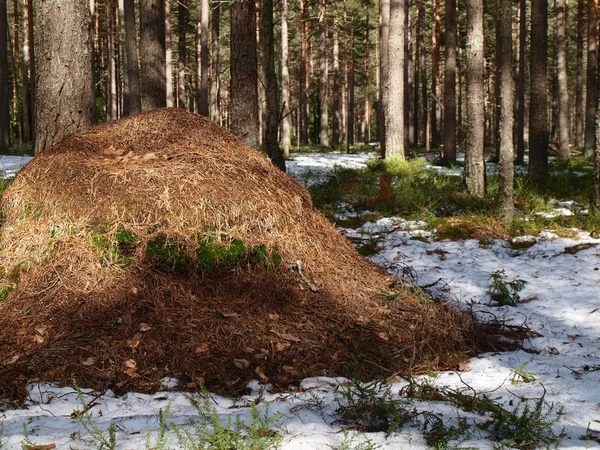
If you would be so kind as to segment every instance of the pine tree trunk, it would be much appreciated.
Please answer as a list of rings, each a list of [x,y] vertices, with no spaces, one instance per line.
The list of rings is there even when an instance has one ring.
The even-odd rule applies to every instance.
[[[412,108],[413,100],[414,79],[413,78],[414,70],[413,47],[412,21],[411,6],[411,0],[406,0],[405,27],[406,33],[405,44],[405,104],[404,108],[405,118],[405,139],[406,137],[408,147],[413,146],[415,142],[415,133]]]
[[[266,96],[265,89],[266,82],[265,78],[264,59],[264,54],[263,43],[260,34],[260,23],[263,0],[256,0],[255,4],[256,10],[256,17],[255,21],[256,25],[257,53],[257,65],[258,81],[257,87],[258,91],[259,119],[259,145],[263,145],[265,141],[267,114]]]
[[[406,0],[391,0],[390,5],[389,40],[389,88],[388,109],[386,113],[386,159],[398,158],[405,159],[404,93],[404,89],[405,39],[405,26]]]
[[[8,39],[7,41],[8,31],[7,0],[0,0],[0,154],[7,154],[10,143],[10,128],[9,101],[10,97],[9,78],[8,53]]]
[[[432,80],[431,95],[434,97],[431,105],[431,144],[438,147],[440,143],[440,129],[439,125],[440,111],[439,103],[440,103],[440,43],[440,25],[441,21],[440,12],[440,0],[433,0],[432,13]]]
[[[106,0],[107,39],[108,63],[108,79],[107,92],[108,96],[107,103],[107,120],[115,120],[118,118],[117,105],[117,86],[116,63],[115,29],[115,0]]]
[[[365,50],[364,67],[366,78],[365,100],[364,109],[364,115],[365,129],[363,133],[364,141],[366,144],[370,143],[371,137],[371,104],[370,100],[371,80],[370,57],[370,29],[369,12],[367,8],[365,20],[366,29],[365,34]]]
[[[350,146],[355,143],[355,46],[354,17],[352,16],[350,20],[350,40],[349,55],[345,55],[349,61],[347,95],[347,108],[345,132],[345,149],[346,153],[350,153]]]
[[[217,3],[214,7],[212,12],[211,29],[212,63],[211,71],[212,70],[211,88],[210,92],[211,96],[210,103],[210,118],[217,123],[221,124],[220,89],[220,22],[221,4]]]
[[[16,120],[18,128],[18,137],[19,145],[23,145],[23,119],[22,108],[20,108],[19,101],[21,96],[20,91],[24,86],[18,82],[19,66],[19,51],[20,47],[19,40],[19,12],[18,10],[19,0],[13,0],[13,30],[12,53],[13,81],[13,114]]]
[[[340,76],[339,53],[339,23],[337,10],[335,8],[333,14],[333,78],[332,101],[333,122],[332,137],[332,145],[335,146],[340,143],[340,118],[341,114],[340,107]]]
[[[596,126],[595,130],[594,149],[594,157],[593,180],[592,199],[591,197],[590,213],[597,217],[600,215],[600,126]],[[600,125],[600,97],[598,98],[599,103],[596,109],[596,122]]]
[[[202,0],[201,23],[200,45],[201,49],[201,66],[200,89],[200,101],[198,107],[199,113],[205,117],[209,116],[208,74],[209,68],[208,37],[209,31],[208,27],[209,17],[209,0]]]
[[[146,111],[167,106],[167,87],[165,37],[165,13],[163,0],[140,0],[140,32],[141,64],[141,97],[142,109]]]
[[[483,0],[467,0],[467,40],[469,44],[467,48],[466,86],[467,98],[467,118],[469,125],[467,133],[467,139],[465,157],[465,181],[468,193],[477,196],[484,196],[485,192],[484,132],[485,124],[484,104],[481,100],[484,98],[485,84],[483,15]]]
[[[263,6],[261,12],[261,25],[260,29],[263,46],[264,61],[263,65],[265,72],[265,92],[267,108],[265,143],[265,149],[272,163],[285,172],[285,161],[280,149],[278,137],[279,119],[279,107],[277,77],[275,66],[274,32],[273,15],[273,0],[263,0]]]
[[[29,71],[30,67],[29,52],[29,47],[30,45],[28,31],[27,32],[29,19],[27,4],[29,0],[24,0],[23,5],[23,28],[22,51],[23,55],[22,64],[22,99],[23,133],[23,138],[24,142],[30,142],[32,138],[31,134],[31,116],[32,116]]]
[[[457,25],[456,20],[456,0],[447,0],[446,5],[445,28],[445,63],[444,86],[444,157],[445,161],[452,163],[456,162],[456,29]]]
[[[328,127],[328,78],[327,41],[326,12],[326,0],[319,0],[319,56],[320,90],[319,94],[320,108],[320,125],[319,142],[321,146],[329,146]]]
[[[34,33],[33,14],[33,0],[23,0],[27,3],[26,7],[29,20],[27,22],[27,33],[29,45],[29,72],[31,116],[31,140],[35,149],[36,131],[36,93],[37,89],[35,55]],[[93,74],[90,81],[95,88],[95,84]],[[92,118],[95,119],[95,106],[92,114]],[[94,99],[95,104],[95,89],[92,88]]]
[[[122,107],[121,116],[129,116],[131,113],[131,97],[130,93],[129,80],[127,76],[127,69],[128,65],[127,54],[125,47],[125,0],[118,0],[118,9],[119,13],[118,16],[119,34],[118,32],[119,40],[119,52],[120,56],[119,61],[119,75],[122,80],[123,90],[122,101]]]
[[[421,135],[420,142],[425,143],[426,139],[426,128],[428,120],[428,116],[427,77],[426,51],[425,34],[425,7],[424,2],[421,2],[418,7],[417,30],[417,36],[419,53],[418,60],[418,66],[420,82],[420,87],[420,91],[417,89],[415,106],[418,123],[415,127],[417,131],[417,135]],[[422,100],[419,102],[419,95]]]
[[[519,65],[517,92],[517,124],[516,128],[517,154],[516,160],[519,164],[524,162],[525,148],[525,120],[526,114],[525,110],[526,106],[526,53],[527,31],[527,0],[520,0],[519,7]]]
[[[289,50],[288,45],[288,0],[282,0],[281,27],[281,60],[282,82],[282,106],[281,110],[283,114],[282,123],[282,140],[284,155],[285,159],[289,158],[291,143],[290,128],[291,124],[290,111],[289,74],[288,57]]]
[[[230,53],[231,57],[230,69],[231,73],[229,107],[229,120],[231,132],[243,139],[249,147],[258,148],[259,144],[257,71],[256,14],[254,0],[244,0],[246,1],[232,3],[230,14],[231,26]]]
[[[598,49],[598,0],[588,0],[588,40],[587,87],[586,108],[585,119],[585,130],[584,153],[587,157],[593,155],[596,121],[595,121],[597,102],[597,83]]]
[[[177,91],[178,95],[178,107],[184,109],[188,109],[187,89],[186,78],[187,52],[187,39],[188,9],[188,0],[178,0],[178,81],[178,87]]]
[[[127,76],[129,87],[129,102],[131,115],[141,112],[140,82],[140,78],[138,62],[137,41],[137,37],[135,17],[134,0],[124,0],[124,17],[125,39],[125,45],[127,56]]]
[[[175,104],[175,100],[173,80],[173,57],[172,42],[171,19],[171,0],[161,0],[164,1],[165,23],[165,57],[166,99],[166,107],[173,107]],[[140,21],[140,29],[142,25]],[[140,44],[141,46],[141,39]]]
[[[389,108],[388,104],[389,70],[389,49],[388,45],[389,41],[390,2],[391,0],[379,0],[379,39],[380,81],[378,117],[378,138],[380,143],[382,156],[386,156],[386,127],[387,119],[386,115]]]
[[[532,49],[531,53],[530,84],[530,116],[529,175],[538,181],[548,173],[548,153],[549,139],[548,116],[548,83],[547,79],[548,57],[548,0],[532,0],[531,37]]]
[[[37,87],[36,92],[36,153],[57,143],[65,136],[89,127],[93,123],[94,96],[91,88],[93,84],[91,43],[89,34],[91,20],[88,2],[57,0],[34,0],[33,5],[36,11],[34,36],[36,52]],[[59,59],[62,64],[55,64]]]
[[[584,79],[583,56],[584,32],[584,0],[578,0],[577,30],[576,59],[576,79],[575,122],[575,145],[578,147],[582,147],[584,143],[584,123],[583,100],[583,89]]]
[[[308,0],[301,0],[301,16],[300,31],[301,41],[300,48],[301,52],[299,74],[299,98],[300,104],[299,115],[299,142],[307,145],[309,137],[308,129],[309,87],[308,75],[309,67],[309,42],[310,44],[308,25],[309,18],[308,9]]]
[[[514,88],[512,48],[512,0],[499,0],[497,31],[499,35],[500,52],[497,56],[497,63],[499,68],[500,120],[499,134],[500,148],[500,170],[499,175],[502,218],[507,224],[512,221],[514,214],[513,194],[514,164],[513,132],[514,128]]]
[[[562,161],[568,161],[570,157],[569,140],[569,104],[568,91],[567,58],[566,13],[565,9],[566,5],[566,0],[556,0],[556,56],[557,60],[558,106],[558,138],[559,156]]]

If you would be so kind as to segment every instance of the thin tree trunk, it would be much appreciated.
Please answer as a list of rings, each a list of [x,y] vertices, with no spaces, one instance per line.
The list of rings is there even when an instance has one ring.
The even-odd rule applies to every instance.
[[[348,80],[347,95],[348,93],[347,104],[347,108],[345,134],[345,149],[346,153],[350,153],[350,146],[355,143],[355,48],[354,17],[351,17],[350,22],[350,40],[349,57],[347,54],[345,58],[349,59]]]
[[[326,0],[319,0],[319,60],[320,82],[320,91],[319,95],[320,107],[320,125],[319,142],[321,146],[329,146],[328,127],[328,72],[327,49],[326,5]]]
[[[140,82],[140,78],[138,62],[137,41],[134,0],[124,0],[124,15],[125,43],[127,58],[127,76],[129,87],[129,103],[131,115],[141,112]]]
[[[279,119],[279,108],[277,78],[275,67],[274,32],[273,15],[273,0],[263,0],[260,31],[263,44],[265,77],[266,84],[265,89],[265,93],[267,105],[267,113],[265,143],[265,150],[273,164],[285,172],[285,161],[280,149],[278,137]]]
[[[557,70],[558,92],[558,118],[559,156],[561,160],[568,161],[570,157],[569,142],[569,106],[568,89],[567,66],[566,18],[565,4],[566,0],[556,0],[556,28],[557,32],[556,36]]]
[[[530,129],[529,174],[538,181],[548,173],[548,153],[549,139],[548,116],[548,83],[547,78],[548,56],[548,0],[532,0],[531,35],[532,49],[531,53],[530,86]]]
[[[115,28],[115,0],[106,0],[107,37],[108,63],[108,82],[107,91],[108,95],[107,108],[107,120],[115,120],[118,118],[117,105],[117,87],[116,64]]]
[[[366,29],[365,34],[365,55],[364,64],[366,79],[365,101],[364,108],[365,112],[364,113],[365,131],[363,132],[364,140],[366,144],[370,143],[371,137],[371,113],[370,90],[371,77],[370,60],[370,33],[369,12],[367,8],[365,20]]]
[[[254,0],[246,0],[242,2],[231,3],[230,18],[231,22],[230,55],[231,60],[230,65],[231,79],[229,89],[229,103],[228,116],[231,132],[245,141],[248,146],[255,148],[259,147],[257,68],[256,14]]]
[[[507,224],[511,222],[514,215],[513,192],[514,170],[514,142],[513,137],[514,123],[514,110],[513,106],[514,96],[513,61],[512,55],[513,51],[512,32],[512,0],[499,0],[497,32],[500,36],[500,52],[497,56],[497,63],[499,68],[500,120],[499,134],[500,146],[500,170],[499,175],[502,218]]]
[[[413,42],[411,4],[412,0],[406,0],[405,23],[405,69],[405,130],[405,137],[407,141],[408,147],[415,145],[415,133],[413,117],[413,108],[412,110],[413,98],[414,81],[413,77],[414,73]]]
[[[588,40],[587,87],[586,108],[585,121],[585,130],[584,153],[587,157],[593,155],[596,122],[595,121],[597,102],[597,84],[598,42],[598,0],[588,0]]]
[[[593,178],[592,199],[591,197],[590,213],[597,217],[600,215],[600,126],[596,126],[595,130],[594,155]],[[596,120],[599,125],[600,123],[600,96],[598,99],[599,103],[596,109]]]
[[[288,0],[282,0],[281,29],[281,59],[282,81],[282,111],[284,116],[282,120],[282,140],[285,159],[289,158],[291,142],[290,129],[291,124],[289,115],[290,107],[289,78],[288,53]]]
[[[119,37],[120,61],[121,63],[119,73],[122,78],[123,90],[123,94],[122,115],[127,116],[131,114],[131,97],[130,93],[129,80],[126,73],[128,65],[127,53],[125,47],[125,0],[118,0],[119,20]]]
[[[209,112],[208,80],[209,63],[208,42],[208,36],[209,32],[208,28],[209,16],[209,0],[202,0],[201,23],[201,33],[200,37],[201,51],[201,66],[200,89],[200,100],[198,109],[200,114],[209,117]],[[218,42],[218,24],[217,26],[217,44]]]
[[[9,110],[10,104],[9,99],[10,99],[8,55],[8,39],[7,41],[8,31],[7,0],[0,0],[0,154],[7,154],[10,143],[10,119]]]
[[[63,137],[91,126],[93,121],[94,97],[91,87],[93,78],[92,70],[90,33],[91,20],[88,2],[57,0],[34,0],[35,15],[35,38],[37,79],[36,102],[36,153],[59,142]],[[62,64],[54,64],[59,58]]]
[[[440,25],[441,21],[440,12],[440,0],[433,0],[432,13],[432,82],[431,93],[434,98],[431,107],[431,144],[437,147],[440,143],[440,129],[439,125],[440,109],[439,105],[440,101],[440,41]]]
[[[23,0],[27,3],[26,7],[29,20],[27,22],[27,31],[29,46],[29,72],[31,116],[31,140],[35,149],[36,131],[36,102],[37,83],[36,79],[37,75],[35,59],[34,29],[33,18],[33,0]],[[95,115],[95,107],[92,115],[92,119],[94,122]],[[94,79],[92,75],[91,83],[95,87]],[[93,88],[94,94],[94,104],[95,102],[95,91]]]
[[[259,120],[259,145],[263,145],[265,141],[266,130],[267,112],[266,95],[265,88],[266,82],[265,78],[264,57],[264,53],[263,44],[260,31],[260,16],[262,9],[263,0],[255,0],[256,8],[256,21],[257,56],[258,90]]]
[[[453,163],[456,162],[456,25],[456,0],[446,0],[445,33],[445,63],[444,86],[444,148],[443,152],[445,161]]]
[[[173,79],[173,59],[172,42],[171,19],[171,0],[164,0],[165,26],[165,62],[166,92],[166,107],[173,107],[175,103]]]
[[[578,147],[582,147],[584,143],[584,122],[583,99],[584,70],[583,65],[584,24],[584,0],[578,0],[577,31],[576,58],[576,89],[575,112],[575,145]]]
[[[428,120],[427,72],[426,55],[425,30],[424,21],[425,23],[425,7],[424,2],[420,2],[418,9],[417,30],[417,35],[419,54],[418,60],[420,83],[420,90],[415,97],[417,101],[415,105],[416,111],[416,117],[419,121],[419,126],[416,125],[417,134],[421,134],[421,142],[424,143],[427,139],[427,133],[426,129]],[[420,94],[421,102],[418,101]],[[422,133],[419,131],[423,128]]]
[[[380,78],[381,76],[379,95],[378,122],[378,138],[380,143],[382,155],[385,157],[387,151],[386,146],[387,139],[386,136],[386,129],[387,119],[386,115],[389,108],[388,104],[389,72],[389,49],[388,45],[389,41],[390,2],[391,0],[379,0],[379,30]]]
[[[388,110],[386,116],[386,159],[399,158],[404,160],[405,154],[404,98],[404,93],[405,35],[405,28],[406,0],[391,0],[390,5],[389,40],[389,87]]]
[[[309,89],[308,80],[309,58],[309,42],[308,23],[308,0],[301,0],[300,6],[301,12],[300,34],[301,38],[300,48],[301,52],[299,72],[299,100],[300,104],[299,129],[299,143],[304,144],[308,143],[308,106]]]
[[[186,77],[187,53],[187,36],[188,12],[188,0],[178,0],[178,87],[177,91],[178,95],[178,107],[184,109],[188,109]]]
[[[29,69],[30,68],[29,51],[29,38],[27,29],[29,20],[28,9],[27,4],[29,0],[23,0],[23,40],[22,51],[23,55],[22,64],[22,99],[23,133],[23,139],[26,143],[31,141],[31,114],[32,116],[31,103]]]
[[[13,30],[12,53],[13,80],[13,113],[17,123],[18,129],[18,135],[19,145],[23,145],[23,119],[22,108],[19,107],[20,91],[24,86],[19,84],[18,80],[19,68],[19,52],[20,48],[19,39],[19,15],[18,10],[19,0],[13,0]]]
[[[210,118],[217,123],[221,123],[220,100],[220,20],[221,4],[217,3],[212,10],[211,31],[212,63],[212,71],[211,88],[210,92],[211,96],[210,103]]]
[[[524,162],[525,148],[525,120],[526,114],[525,110],[526,106],[526,53],[527,31],[527,0],[520,0],[519,7],[519,71],[517,89],[517,100],[518,104],[516,133],[517,137],[517,154],[516,161],[521,164]]]
[[[332,141],[332,145],[335,146],[340,143],[340,137],[341,129],[340,118],[341,114],[340,107],[340,76],[339,53],[339,23],[337,9],[334,9],[333,16],[333,79],[332,102],[333,118]]]
[[[485,83],[483,16],[483,0],[467,0],[467,41],[469,45],[467,49],[467,66],[466,70],[467,82],[467,116],[469,124],[467,135],[467,142],[465,156],[465,181],[468,193],[477,196],[483,196],[485,192],[484,132],[485,124],[484,103],[480,100],[484,99]]]
[[[167,81],[165,55],[165,13],[163,0],[140,0],[140,39],[141,57],[141,95],[142,109],[146,111],[167,106]]]

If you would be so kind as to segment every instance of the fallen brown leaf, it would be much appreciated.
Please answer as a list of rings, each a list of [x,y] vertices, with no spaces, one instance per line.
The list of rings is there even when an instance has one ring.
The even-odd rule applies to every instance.
[[[237,368],[241,369],[245,369],[249,367],[250,365],[249,361],[245,359],[234,359],[234,364]]]

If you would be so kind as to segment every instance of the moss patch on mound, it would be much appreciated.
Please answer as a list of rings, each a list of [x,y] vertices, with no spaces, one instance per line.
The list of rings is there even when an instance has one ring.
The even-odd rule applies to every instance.
[[[0,314],[0,390],[13,391],[32,379],[111,387],[117,390],[155,391],[165,375],[175,377],[192,386],[199,380],[216,387],[242,388],[249,379],[258,378],[282,386],[307,376],[334,375],[364,378],[455,366],[461,358],[483,348],[486,342],[470,317],[445,304],[417,303],[405,294],[389,302],[378,295],[390,291],[391,280],[379,268],[363,259],[342,235],[313,207],[308,192],[258,153],[210,121],[182,110],[163,109],[116,121],[70,137],[38,156],[22,170],[2,197],[3,224],[0,231],[2,267]]]

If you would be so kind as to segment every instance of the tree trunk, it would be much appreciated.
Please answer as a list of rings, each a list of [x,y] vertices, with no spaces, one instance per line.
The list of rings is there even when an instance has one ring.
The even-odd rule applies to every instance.
[[[0,0],[0,154],[7,154],[10,143],[10,128],[9,101],[10,97],[8,55],[8,28],[7,5],[7,0]]]
[[[246,1],[232,3],[230,14],[231,25],[230,52],[231,57],[230,70],[231,79],[230,84],[229,113],[230,131],[242,139],[251,147],[258,148],[259,144],[258,110],[257,67],[256,14],[254,0],[244,0]]]
[[[309,18],[308,9],[308,4],[309,0],[301,0],[300,8],[301,12],[300,34],[301,38],[300,48],[301,52],[299,74],[299,100],[300,104],[299,115],[299,142],[302,144],[308,144],[308,110],[309,106],[308,102],[309,92],[308,76],[309,66],[309,42],[310,44],[309,35],[308,22]]]
[[[365,34],[365,50],[364,67],[366,78],[365,100],[364,107],[364,115],[365,129],[363,133],[364,141],[366,144],[370,143],[371,119],[371,111],[370,92],[371,80],[370,57],[370,33],[369,12],[367,8],[365,20],[366,29]]]
[[[131,115],[141,112],[140,82],[140,78],[138,62],[137,41],[134,0],[124,0],[124,16],[125,38],[125,45],[127,57],[127,75],[129,86],[129,102]]]
[[[28,33],[28,27],[29,17],[27,4],[29,0],[24,0],[23,5],[23,30],[22,51],[23,55],[22,64],[22,94],[23,138],[24,142],[30,142],[32,138],[31,133],[32,128],[31,123],[32,110],[31,107],[30,82],[29,73],[30,66],[29,53],[29,47],[30,45]]]
[[[456,28],[457,24],[456,19],[456,0],[447,0],[446,5],[445,28],[445,63],[444,88],[444,161],[452,163],[456,163]]]
[[[548,173],[548,153],[549,139],[548,116],[548,83],[547,79],[548,55],[548,0],[532,0],[531,35],[532,49],[531,53],[530,86],[530,128],[529,175],[538,181]]]
[[[597,103],[597,80],[596,76],[597,72],[598,52],[598,0],[588,0],[588,39],[587,88],[586,106],[585,123],[585,131],[584,154],[589,157],[593,154],[594,148],[595,128],[596,124],[595,120]]]
[[[209,117],[208,79],[209,62],[208,43],[208,34],[209,8],[210,8],[208,0],[202,0],[201,23],[201,33],[200,37],[201,57],[200,56],[201,64],[200,91],[200,101],[198,107],[199,113],[204,116]]]
[[[57,143],[65,136],[89,127],[93,123],[94,96],[91,88],[93,84],[91,43],[89,34],[91,20],[88,2],[57,0],[34,0],[35,15],[35,31],[34,35],[36,51],[37,86],[36,95],[36,153]]]
[[[578,0],[577,30],[576,59],[576,89],[575,112],[575,145],[578,147],[582,147],[584,143],[584,124],[583,101],[583,88],[584,80],[583,55],[584,33],[584,0]]]
[[[163,0],[140,0],[140,35],[141,61],[141,104],[144,111],[150,110],[167,106],[167,87],[165,37],[165,13]]]
[[[107,109],[107,121],[118,119],[117,102],[117,83],[116,60],[115,29],[115,0],[106,0],[107,39],[108,62]]]
[[[590,213],[597,217],[600,215],[600,126],[596,126],[595,130],[594,155],[593,181],[592,198],[591,197]],[[596,120],[599,125],[600,123],[600,97],[596,110]]]
[[[467,98],[467,118],[469,125],[467,135],[465,158],[465,181],[468,192],[473,195],[482,197],[485,193],[484,131],[485,125],[484,104],[481,100],[484,98],[485,84],[483,17],[483,0],[467,0],[467,40],[469,44],[467,48],[466,86]]]
[[[217,3],[214,7],[212,12],[211,29],[212,63],[212,71],[211,88],[210,92],[211,96],[210,103],[210,118],[217,123],[221,124],[220,99],[220,20],[221,4]]]
[[[404,93],[405,35],[405,26],[406,0],[391,0],[390,5],[389,40],[389,88],[388,109],[386,115],[386,159],[398,158],[405,159]]]
[[[350,22],[350,41],[349,54],[345,55],[347,60],[349,59],[347,95],[347,107],[345,133],[345,149],[346,153],[350,153],[350,146],[355,143],[355,46],[354,17],[351,17]]]
[[[340,107],[340,80],[339,49],[339,26],[338,13],[336,9],[334,9],[333,28],[333,78],[332,101],[333,122],[332,137],[332,145],[335,146],[340,143],[340,137],[341,129],[340,118],[341,114]]]
[[[440,115],[440,59],[440,25],[441,21],[440,12],[440,0],[433,0],[432,13],[432,82],[431,95],[434,97],[431,105],[431,144],[438,147],[440,143],[440,128],[438,123]]]
[[[178,97],[178,107],[184,109],[188,109],[187,89],[186,78],[187,52],[187,37],[188,13],[188,0],[178,0],[178,87],[177,91]]]
[[[558,138],[559,156],[562,161],[568,161],[570,157],[569,140],[569,106],[568,89],[567,66],[566,17],[565,4],[566,0],[556,0],[556,47],[557,69],[558,97]]]
[[[425,31],[425,7],[424,2],[420,2],[418,8],[417,31],[418,48],[419,50],[418,62],[419,72],[420,84],[420,92],[417,91],[415,98],[416,119],[418,119],[418,125],[414,125],[417,131],[417,135],[421,135],[421,142],[425,143],[427,134],[426,129],[428,118],[427,75],[426,52]],[[419,94],[421,100],[419,103]],[[423,132],[420,133],[421,128]]]
[[[277,78],[275,67],[274,32],[273,13],[273,0],[263,0],[260,31],[263,44],[264,60],[263,66],[265,70],[265,92],[267,108],[265,143],[265,150],[273,164],[285,172],[285,162],[279,146],[278,134],[279,122],[279,108]]]
[[[411,9],[411,0],[406,0],[405,13],[405,63],[404,67],[405,77],[405,103],[404,107],[405,121],[405,136],[408,148],[415,144],[415,132],[413,118],[413,108],[412,110],[414,81],[413,77],[414,71],[413,46],[412,20]]]
[[[517,90],[517,125],[516,129],[517,155],[516,161],[519,163],[524,163],[525,147],[525,130],[526,86],[526,53],[527,31],[527,0],[519,0],[519,65],[518,63],[519,70]]]
[[[386,129],[388,105],[389,69],[389,52],[388,48],[389,36],[390,6],[390,0],[379,0],[379,39],[380,81],[379,97],[378,120],[378,138],[380,143],[382,156],[386,156]]]
[[[131,98],[130,94],[129,81],[126,73],[128,64],[125,46],[125,25],[124,12],[125,4],[124,0],[118,0],[118,26],[119,34],[118,32],[119,52],[120,57],[119,60],[119,76],[122,81],[122,103],[121,116],[129,116],[131,113]]]
[[[259,145],[263,145],[265,140],[266,129],[265,125],[267,120],[267,111],[265,85],[266,84],[264,62],[264,52],[262,38],[261,40],[260,26],[262,6],[263,0],[255,0],[256,14],[256,29],[257,51],[257,67],[258,79],[257,83],[259,112]]]
[[[328,71],[327,48],[326,6],[326,0],[319,0],[319,54],[320,88],[319,98],[320,104],[320,125],[319,142],[321,146],[329,146],[328,127]]]
[[[289,84],[288,47],[288,0],[282,0],[281,27],[281,60],[282,82],[282,107],[281,109],[283,114],[282,123],[282,140],[285,159],[289,158],[290,154],[291,139],[290,132],[290,101]]]
[[[166,99],[166,107],[173,107],[175,103],[173,79],[173,58],[172,43],[171,20],[171,0],[162,0],[164,3],[165,25],[165,57]],[[142,25],[140,22],[140,29]]]
[[[36,131],[36,94],[37,88],[35,56],[34,34],[33,13],[33,0],[24,0],[26,3],[27,14],[29,19],[27,22],[27,33],[29,45],[29,70],[31,117],[31,140],[35,149]],[[93,75],[91,81],[93,88],[92,88],[95,104],[95,84]],[[92,118],[95,119],[95,106],[92,114]]]
[[[514,213],[513,195],[514,163],[513,131],[514,127],[514,89],[512,47],[512,0],[499,0],[497,31],[499,35],[500,52],[497,56],[497,63],[499,68],[500,120],[499,134],[500,146],[500,170],[499,175],[502,218],[507,224],[512,221]]]

